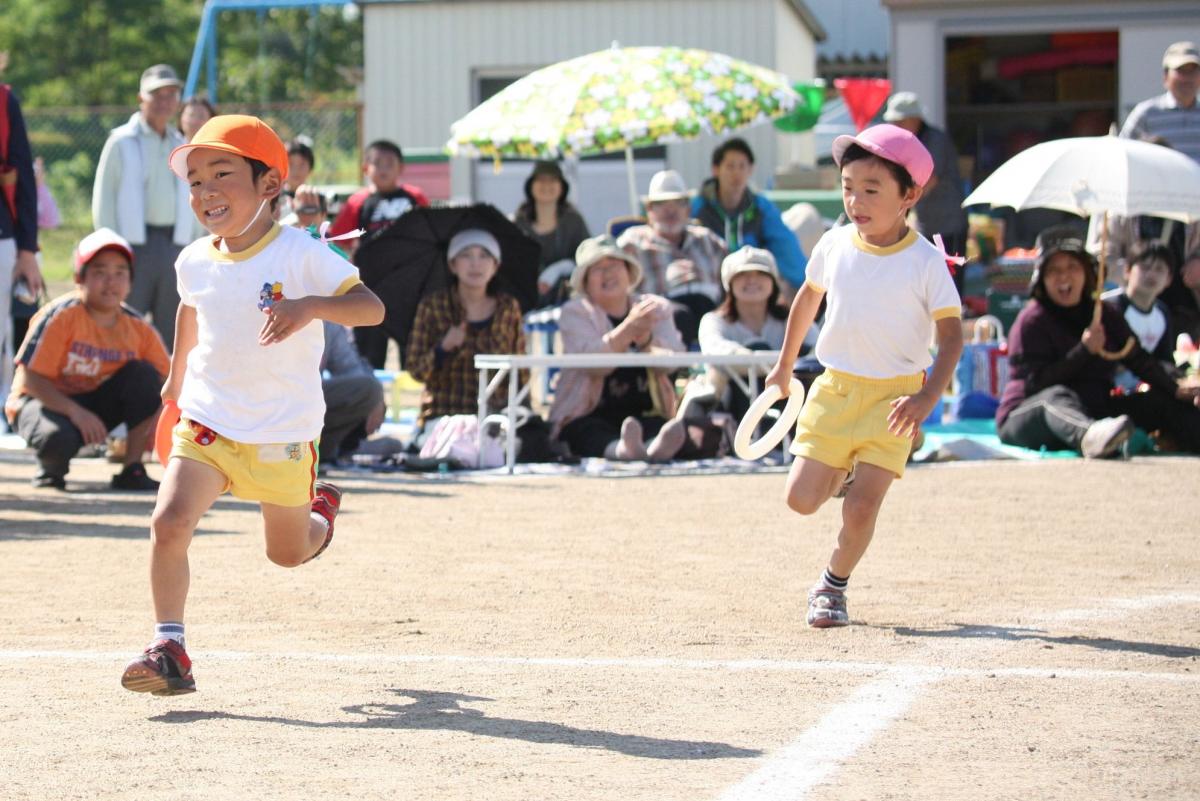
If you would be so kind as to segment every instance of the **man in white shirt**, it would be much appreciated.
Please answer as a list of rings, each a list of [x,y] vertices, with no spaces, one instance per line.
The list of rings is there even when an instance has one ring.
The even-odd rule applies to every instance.
[[[112,130],[100,156],[93,191],[92,210],[94,227],[114,229],[133,246],[138,267],[127,303],[142,313],[148,313],[169,349],[173,347],[175,313],[178,306],[174,264],[182,247],[192,242],[194,231],[187,184],[172,173],[167,160],[172,150],[185,142],[182,135],[171,122],[179,109],[182,84],[172,67],[161,63],[144,70],[139,83],[139,109],[127,123]]]

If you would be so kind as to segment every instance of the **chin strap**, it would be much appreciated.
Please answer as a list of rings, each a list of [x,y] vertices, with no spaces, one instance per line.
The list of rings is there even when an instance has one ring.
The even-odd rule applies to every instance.
[[[952,275],[957,273],[957,268],[962,267],[966,260],[964,256],[956,254],[952,256],[947,253],[942,236],[938,233],[933,235],[932,239],[933,243],[941,253]]]
[[[327,233],[331,225],[330,221],[326,220],[318,227],[316,238],[321,242],[327,244],[336,241],[354,239],[358,238],[365,234],[365,229],[359,228],[353,230],[345,233],[330,237]]]

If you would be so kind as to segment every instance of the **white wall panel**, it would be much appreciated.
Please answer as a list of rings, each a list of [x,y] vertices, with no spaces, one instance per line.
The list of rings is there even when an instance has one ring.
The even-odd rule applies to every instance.
[[[493,73],[520,72],[608,47],[616,39],[622,46],[673,45],[710,49],[777,69],[777,0],[482,0],[478,2],[448,1],[424,3],[369,4],[364,7],[365,70],[364,105],[364,138],[389,137],[406,147],[442,147],[449,135],[449,125],[472,109],[474,76],[481,70]],[[719,140],[712,137],[669,147],[668,162],[695,185],[708,174],[709,153]],[[775,162],[776,139],[769,125],[745,132],[765,168]],[[812,61],[813,46],[806,28],[798,36],[807,39],[802,50]],[[456,165],[455,193],[469,187]]]

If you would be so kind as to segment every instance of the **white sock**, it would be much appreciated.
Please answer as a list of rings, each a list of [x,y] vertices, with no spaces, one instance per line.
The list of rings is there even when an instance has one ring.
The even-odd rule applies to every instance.
[[[329,521],[324,516],[314,511],[309,514],[311,519],[319,523],[323,531],[328,532],[329,526]]]
[[[184,626],[183,622],[158,622],[155,626],[154,640],[170,639],[178,643],[181,647],[185,647]]]

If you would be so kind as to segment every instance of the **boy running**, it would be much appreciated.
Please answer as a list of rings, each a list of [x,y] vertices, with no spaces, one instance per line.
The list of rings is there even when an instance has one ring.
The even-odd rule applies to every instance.
[[[962,349],[961,304],[943,253],[908,227],[905,220],[933,171],[933,159],[914,135],[898,127],[884,124],[869,128],[856,137],[839,136],[833,144],[833,159],[840,166],[845,210],[853,224],[831,230],[819,240],[808,263],[805,282],[793,302],[779,359],[766,380],[787,394],[795,360],[823,297],[828,301],[826,317],[814,350],[826,370],[815,382],[799,417],[787,492],[788,506],[802,515],[814,514],[830,497],[844,497],[841,531],[827,567],[809,594],[807,624],[818,628],[849,625],[845,594],[850,575],[870,544],[881,503],[893,480],[902,477],[913,437],[948,384]],[[936,334],[937,361],[930,356],[929,345]],[[927,382],[925,369],[934,364]]]
[[[317,443],[324,415],[319,364],[324,345],[321,319],[348,326],[378,324],[384,315],[383,303],[359,281],[356,268],[305,232],[277,225],[270,215],[288,172],[288,154],[274,130],[255,117],[223,114],[206,122],[190,143],[176,148],[170,156],[170,168],[189,183],[192,211],[212,234],[185,248],[175,265],[181,301],[176,320],[175,350],[161,397],[178,403],[181,416],[151,522],[152,547],[150,573],[156,623],[152,644],[125,669],[121,682],[127,689],[164,696],[196,690],[184,641],[184,608],[189,586],[188,548],[198,521],[223,492],[260,502],[268,559],[289,568],[315,559],[330,543],[341,494],[335,486],[316,481]]]

